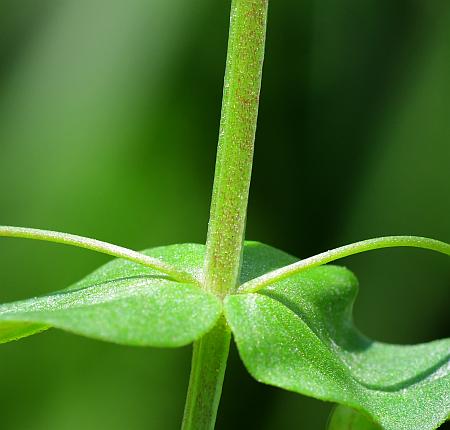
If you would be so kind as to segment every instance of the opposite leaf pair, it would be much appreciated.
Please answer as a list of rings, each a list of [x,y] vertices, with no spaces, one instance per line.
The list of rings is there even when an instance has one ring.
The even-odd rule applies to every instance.
[[[353,274],[343,267],[331,266],[316,267],[284,278],[254,292],[229,295],[222,301],[212,294],[203,290],[195,280],[201,278],[205,249],[203,245],[183,244],[150,249],[145,254],[191,275],[193,283],[176,282],[166,274],[134,262],[121,259],[110,262],[70,288],[45,296],[0,306],[0,343],[27,336],[52,327],[107,341],[129,345],[165,347],[179,347],[198,339],[214,327],[220,316],[224,314],[233,332],[241,357],[250,373],[259,381],[320,399],[348,406],[367,414],[388,430],[431,430],[437,428],[450,414],[450,339],[413,346],[388,345],[371,341],[357,331],[352,324],[352,306],[357,293],[357,281]],[[298,260],[285,253],[255,242],[245,244],[240,285]]]

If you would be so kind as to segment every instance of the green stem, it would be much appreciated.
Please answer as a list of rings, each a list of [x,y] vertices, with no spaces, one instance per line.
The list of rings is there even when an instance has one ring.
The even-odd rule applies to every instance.
[[[205,289],[214,293],[221,298],[236,290],[240,270],[253,156],[253,152],[258,110],[264,53],[268,0],[232,0],[230,27],[221,120],[216,167],[206,248],[203,285]],[[230,330],[223,319],[212,333],[208,334],[194,344],[192,369],[183,424],[183,430],[210,430],[214,428],[227,360],[230,337]]]
[[[194,344],[193,350],[192,363],[188,393],[186,401],[182,430],[195,429],[206,429],[210,430],[214,428],[218,407],[220,400],[229,349],[231,333],[223,316],[213,330],[208,333]]]
[[[0,226],[0,237],[8,237],[21,238],[45,241],[69,245],[78,247],[110,255],[115,257],[127,259],[134,262],[160,271],[168,275],[172,278],[178,281],[198,284],[198,280],[188,273],[180,270],[160,260],[132,250],[112,244],[89,238],[71,234],[52,231],[29,228],[5,226]]]
[[[247,282],[241,285],[238,290],[239,293],[254,293],[271,284],[313,267],[319,266],[335,260],[359,253],[383,248],[400,247],[413,247],[431,250],[445,254],[450,256],[450,244],[445,243],[437,240],[421,237],[411,236],[389,236],[361,241],[333,249],[316,255],[276,270],[269,272],[264,275]]]
[[[268,0],[233,0],[231,8],[231,19],[220,131],[207,243],[205,266],[205,286],[220,296],[224,296],[235,289],[239,274],[253,157],[253,152],[258,110],[264,52],[266,21]]]

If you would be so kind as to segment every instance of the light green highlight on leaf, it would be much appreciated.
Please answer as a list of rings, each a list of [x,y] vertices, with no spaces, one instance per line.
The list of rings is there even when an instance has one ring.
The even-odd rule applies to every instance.
[[[330,430],[384,430],[376,424],[366,416],[350,408],[340,405],[334,408],[331,414],[327,429]]]
[[[0,342],[6,342],[21,336],[19,330],[11,335],[11,324],[17,321],[23,330],[33,328],[24,326],[24,322],[36,325],[51,326],[96,339],[127,345],[166,347],[175,347],[185,345],[200,337],[212,327],[221,312],[221,306],[216,298],[193,285],[176,283],[164,280],[143,277],[139,279],[132,278],[117,280],[79,290],[68,291],[6,305],[0,306]],[[6,332],[2,329],[6,322]]]
[[[397,247],[412,247],[432,250],[443,254],[450,255],[450,244],[445,243],[437,240],[421,237],[411,236],[388,236],[358,242],[333,249],[299,261],[290,265],[265,274],[258,278],[244,284],[239,287],[238,292],[256,292],[268,285],[310,268],[322,265],[355,254],[378,249]]]

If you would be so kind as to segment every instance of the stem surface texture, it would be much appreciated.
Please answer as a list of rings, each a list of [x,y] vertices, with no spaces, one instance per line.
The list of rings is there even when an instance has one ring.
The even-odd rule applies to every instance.
[[[235,289],[239,273],[245,225],[253,156],[254,141],[256,128],[264,53],[265,35],[267,12],[267,0],[232,0],[229,40],[217,158],[207,242],[205,269],[205,287],[223,297]]]
[[[221,298],[236,290],[240,270],[247,210],[261,82],[265,40],[268,0],[232,0],[229,37],[217,158],[206,247],[203,287]],[[194,344],[191,375],[183,424],[183,430],[210,430],[214,428],[228,355],[230,339],[230,330],[225,320],[221,319],[214,329]]]

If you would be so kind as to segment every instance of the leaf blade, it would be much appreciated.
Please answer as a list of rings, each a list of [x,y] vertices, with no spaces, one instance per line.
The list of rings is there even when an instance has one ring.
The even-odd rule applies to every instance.
[[[353,274],[344,268],[335,266],[321,266],[280,281],[256,293],[228,296],[224,303],[225,314],[234,334],[240,355],[250,373],[259,381],[324,400],[340,403],[366,413],[388,430],[431,430],[440,425],[450,414],[450,339],[412,346],[388,345],[372,341],[364,336],[353,326],[352,317],[353,302],[357,293],[357,281]],[[275,250],[271,258],[278,259]]]
[[[222,312],[222,305],[216,297],[194,285],[172,281],[167,275],[156,270],[127,260],[117,259],[108,263],[67,289],[51,294],[18,302],[0,305],[0,343],[24,337],[46,329],[50,326],[94,338],[129,345],[165,347],[175,347],[185,345],[195,340],[212,328]],[[201,274],[204,252],[203,245],[184,244],[155,248],[144,251],[145,254],[180,268],[194,276]]]
[[[221,311],[220,304],[215,297],[192,285],[175,283],[158,279],[144,277],[137,280],[133,278],[106,283],[78,290],[72,290],[7,305],[0,306],[0,323],[14,323],[12,322],[35,324],[54,327],[89,337],[121,344],[140,346],[173,347],[186,345],[201,336],[213,326]],[[0,341],[8,340],[0,324]]]

